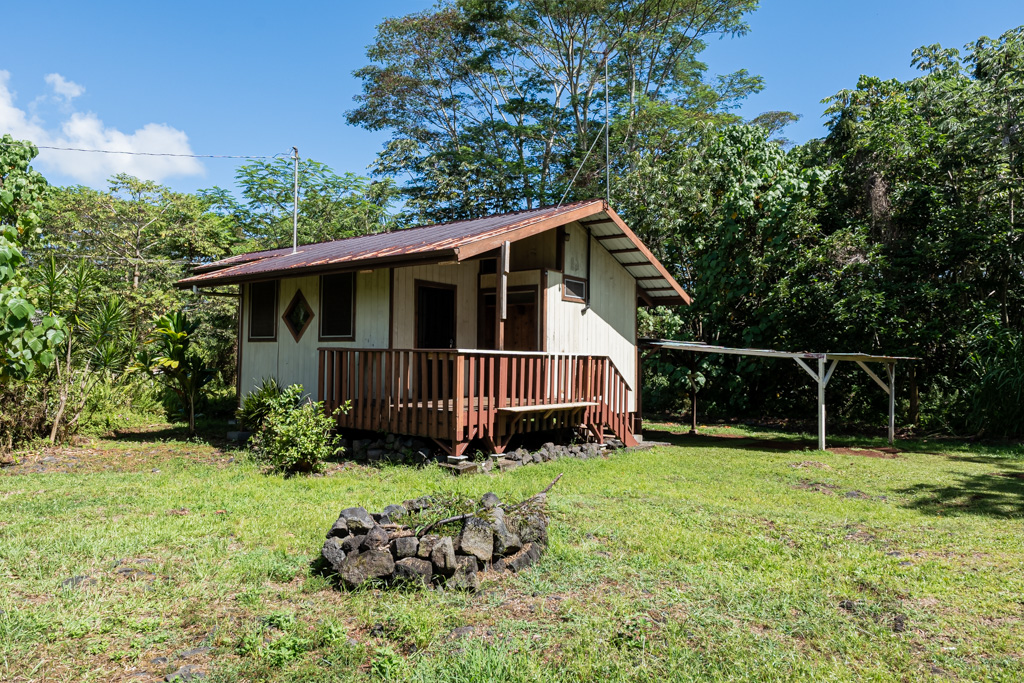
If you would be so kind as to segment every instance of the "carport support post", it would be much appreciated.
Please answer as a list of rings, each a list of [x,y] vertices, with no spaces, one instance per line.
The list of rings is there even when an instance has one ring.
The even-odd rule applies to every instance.
[[[895,421],[895,363],[887,363],[886,367],[889,383],[889,410],[888,433],[888,442],[891,447],[894,443]]]
[[[825,371],[825,366],[826,360],[824,356],[818,359],[818,371],[817,375],[818,389],[818,444],[819,450],[825,450],[826,446],[825,428],[826,420],[825,393],[826,382]]]

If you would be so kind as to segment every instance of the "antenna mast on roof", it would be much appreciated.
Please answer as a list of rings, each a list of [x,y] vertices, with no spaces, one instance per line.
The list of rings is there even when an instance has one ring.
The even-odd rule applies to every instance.
[[[297,148],[293,146],[293,153],[292,157],[294,161],[293,192],[293,253],[297,253],[297,236],[298,214],[298,197],[299,179],[298,172],[299,156]]]
[[[606,161],[606,202],[610,205],[610,162],[609,139],[609,129],[610,121],[609,114],[608,65],[610,58],[610,52],[606,49],[604,56],[605,86],[605,124],[604,131],[605,135]]]

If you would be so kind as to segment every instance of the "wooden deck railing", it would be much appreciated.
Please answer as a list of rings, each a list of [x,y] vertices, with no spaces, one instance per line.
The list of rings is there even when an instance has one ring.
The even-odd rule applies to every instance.
[[[513,433],[571,426],[574,420],[589,427],[599,439],[606,425],[628,445],[634,444],[628,407],[629,387],[609,358],[600,356],[467,350],[407,350],[320,348],[318,396],[329,412],[350,401],[350,411],[338,417],[339,427],[392,432],[449,441],[458,453],[474,438],[486,439],[499,453]],[[549,411],[542,410],[546,406],[562,406]],[[521,410],[533,406],[538,410]]]

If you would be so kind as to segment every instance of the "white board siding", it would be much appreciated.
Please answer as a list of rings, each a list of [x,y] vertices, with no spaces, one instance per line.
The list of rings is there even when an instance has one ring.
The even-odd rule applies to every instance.
[[[541,279],[541,270],[526,270],[524,271],[513,271],[508,274],[508,279],[507,284],[508,288],[531,286],[539,286]],[[487,274],[481,276],[479,280],[481,289],[486,290],[495,290],[497,283],[497,274]]]
[[[457,264],[414,266],[395,269],[394,281],[395,295],[393,299],[395,308],[393,317],[394,323],[393,347],[399,349],[413,349],[416,342],[416,293],[415,284],[417,280],[456,286],[456,346],[460,348],[475,348],[477,344],[478,277],[479,261],[470,261]],[[386,314],[387,306],[381,310]]]
[[[605,355],[611,359],[630,388],[629,409],[635,411],[636,347],[636,281],[595,238],[591,240],[590,310],[584,311],[585,304],[562,300],[562,273],[555,271],[549,273],[546,294],[547,312],[546,331],[548,352]],[[566,229],[570,231],[570,238],[566,245],[566,270],[570,276],[586,277],[586,231],[574,224]]]
[[[280,283],[277,317],[277,342],[248,342],[248,296],[243,310],[241,388],[242,397],[259,385],[263,378],[274,377],[283,385],[301,383],[307,392],[315,398],[318,381],[319,360],[318,347],[387,348],[389,332],[389,270],[383,269],[356,275],[355,337],[353,341],[318,341],[320,317],[320,276],[282,279]],[[296,342],[281,317],[299,289],[315,315],[302,337]]]

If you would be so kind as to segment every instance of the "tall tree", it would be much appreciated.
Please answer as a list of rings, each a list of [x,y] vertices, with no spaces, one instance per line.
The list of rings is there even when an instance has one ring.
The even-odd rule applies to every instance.
[[[368,54],[372,64],[355,72],[364,81],[357,108],[348,113],[348,122],[374,130],[390,130],[394,137],[378,158],[377,173],[411,177],[404,189],[416,220],[448,220],[557,202],[605,125],[604,102],[610,100],[617,155],[626,155],[651,144],[659,125],[727,118],[732,102],[760,88],[760,80],[741,71],[709,83],[698,57],[708,36],[745,33],[744,13],[756,7],[756,0],[449,0],[430,11],[384,21]],[[579,195],[597,193],[604,159],[592,154],[577,182]],[[607,92],[604,83],[606,66],[609,78]]]
[[[352,173],[338,175],[326,165],[307,159],[299,163],[299,206],[298,239],[300,244],[305,244],[378,232],[399,226],[389,210],[398,193],[391,179],[374,182]],[[278,159],[270,161],[255,161],[241,166],[236,174],[241,200],[222,188],[213,188],[199,194],[215,211],[233,223],[242,241],[238,248],[245,250],[272,249],[291,245],[293,232],[294,167],[291,159]]]
[[[101,267],[101,286],[110,291],[117,291],[125,300],[134,327],[138,330],[152,317],[154,310],[167,311],[176,305],[179,296],[172,284],[185,273],[189,264],[215,259],[227,254],[236,240],[230,221],[210,211],[208,202],[193,195],[177,193],[159,184],[120,174],[111,178],[108,191],[100,191],[85,187],[61,188],[53,192],[43,211],[47,235],[33,246],[29,256],[41,263],[51,256],[64,262],[86,259]]]

